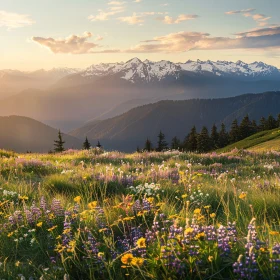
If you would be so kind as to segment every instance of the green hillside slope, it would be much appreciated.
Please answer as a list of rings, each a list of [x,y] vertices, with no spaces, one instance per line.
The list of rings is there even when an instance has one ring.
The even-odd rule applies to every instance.
[[[231,150],[235,148],[242,149],[247,149],[251,151],[258,151],[262,152],[267,151],[272,151],[272,150],[276,151],[280,150],[280,128],[275,129],[261,132],[260,132],[249,137],[245,139],[230,145],[222,149],[218,150],[218,152],[226,152]]]

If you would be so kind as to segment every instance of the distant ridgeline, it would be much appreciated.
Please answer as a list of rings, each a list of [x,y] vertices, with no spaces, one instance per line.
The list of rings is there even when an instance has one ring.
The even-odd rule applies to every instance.
[[[165,139],[165,136],[161,130],[159,134],[157,144],[155,147],[149,138],[146,140],[143,151],[162,151],[169,148],[178,150],[177,149],[185,151],[197,152],[201,152],[201,153],[226,147],[227,145],[235,143],[244,139],[254,134],[262,131],[271,130],[280,127],[280,114],[278,114],[278,118],[276,120],[271,114],[267,119],[263,117],[260,119],[258,123],[254,120],[250,120],[248,113],[243,119],[239,125],[236,118],[232,123],[231,128],[229,132],[227,132],[226,127],[224,123],[222,123],[219,132],[215,123],[212,127],[210,134],[206,126],[203,126],[199,134],[194,126],[182,142],[177,136],[173,137],[171,142],[170,147],[169,146]],[[140,152],[141,150],[138,146],[136,151]]]

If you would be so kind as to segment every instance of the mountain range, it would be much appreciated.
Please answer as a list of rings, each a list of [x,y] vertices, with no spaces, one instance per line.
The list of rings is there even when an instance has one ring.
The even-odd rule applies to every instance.
[[[33,72],[24,72],[8,70],[0,71],[0,94],[2,98],[0,105],[1,116],[17,115],[26,116],[37,120],[64,131],[70,131],[88,122],[102,120],[120,115],[135,107],[164,100],[183,100],[195,98],[222,98],[249,93],[257,93],[280,90],[280,70],[273,66],[260,62],[247,64],[241,61],[235,63],[224,61],[188,61],[184,63],[175,63],[168,61],[153,62],[148,60],[141,61],[137,57],[126,62],[118,63],[104,63],[93,65],[85,69],[69,69],[60,68],[47,71],[41,70]]]
[[[182,140],[189,132],[194,124],[199,132],[204,125],[210,129],[214,123],[219,127],[223,121],[229,130],[233,119],[241,120],[247,113],[251,119],[258,121],[263,116],[267,117],[271,114],[276,117],[280,112],[280,91],[278,92],[269,92],[261,94],[247,94],[235,97],[216,99],[195,99],[180,101],[162,101],[152,104],[141,106],[133,109],[119,116],[101,121],[92,121],[80,128],[72,131],[70,135],[83,139],[87,136],[93,143],[98,140],[106,147],[126,151],[134,151],[137,146],[143,147],[146,139],[149,138],[155,145],[157,140],[157,135],[161,129],[166,135],[166,139],[169,143],[175,135]]]

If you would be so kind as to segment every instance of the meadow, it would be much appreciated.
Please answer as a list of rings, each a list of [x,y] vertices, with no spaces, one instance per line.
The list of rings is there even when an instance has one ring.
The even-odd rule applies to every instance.
[[[0,151],[0,279],[39,279],[43,280],[60,279],[260,279],[280,279],[280,230],[279,225],[280,203],[280,165],[278,152],[255,152],[235,149],[222,153],[195,154],[175,151],[126,154],[118,152],[105,152],[99,149],[81,151],[69,150],[59,154],[18,154],[4,151]]]

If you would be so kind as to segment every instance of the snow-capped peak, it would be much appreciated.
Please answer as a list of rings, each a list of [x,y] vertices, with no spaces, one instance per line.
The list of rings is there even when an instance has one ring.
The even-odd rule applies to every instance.
[[[133,83],[140,82],[160,81],[166,79],[177,79],[185,72],[191,72],[199,74],[208,73],[218,76],[243,77],[249,78],[264,77],[268,77],[274,75],[280,75],[280,71],[276,67],[268,65],[262,62],[255,62],[248,64],[240,60],[236,62],[224,61],[210,61],[212,60],[203,61],[199,59],[195,61],[189,60],[184,63],[175,63],[163,60],[156,62],[148,60],[142,61],[136,57],[126,62],[118,63],[103,63],[91,66],[81,73],[82,76],[87,78],[108,76],[110,75],[119,74],[121,78],[129,81]]]

